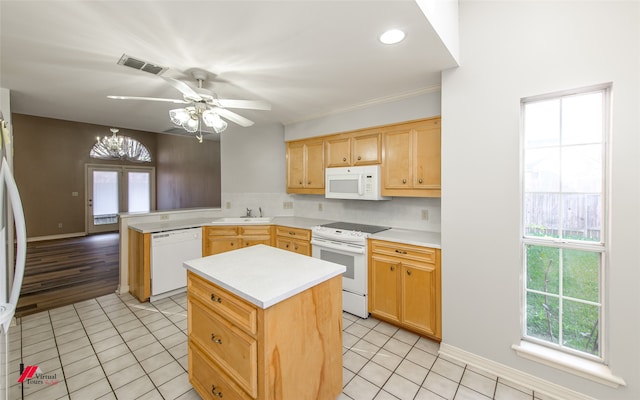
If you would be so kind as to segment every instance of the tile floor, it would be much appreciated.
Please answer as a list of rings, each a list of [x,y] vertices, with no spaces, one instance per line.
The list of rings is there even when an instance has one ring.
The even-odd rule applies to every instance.
[[[65,399],[201,399],[188,382],[186,294],[181,294],[152,303],[139,303],[133,296],[113,294],[24,317],[19,324],[10,328],[9,337],[10,381],[17,383],[10,387],[10,399]],[[437,356],[439,344],[373,318],[364,320],[345,313],[343,320],[343,379],[344,389],[338,400],[430,400],[543,399],[527,389],[481,371]],[[20,357],[26,365],[38,365],[43,375],[40,381],[18,384]]]

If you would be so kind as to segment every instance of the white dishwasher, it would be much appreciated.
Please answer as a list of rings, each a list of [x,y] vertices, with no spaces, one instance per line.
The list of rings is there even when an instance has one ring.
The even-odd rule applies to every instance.
[[[186,270],[183,266],[184,261],[200,258],[202,257],[202,228],[191,228],[187,229],[177,230],[155,233],[151,235],[151,269],[150,273],[151,279],[151,292],[150,301],[154,301],[184,291],[186,287]]]

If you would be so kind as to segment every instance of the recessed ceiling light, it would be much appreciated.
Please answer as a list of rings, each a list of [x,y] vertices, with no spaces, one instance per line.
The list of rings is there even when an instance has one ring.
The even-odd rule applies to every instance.
[[[388,30],[380,35],[379,39],[381,43],[386,44],[394,44],[398,43],[403,40],[405,36],[404,32],[398,29],[390,29],[392,30]]]

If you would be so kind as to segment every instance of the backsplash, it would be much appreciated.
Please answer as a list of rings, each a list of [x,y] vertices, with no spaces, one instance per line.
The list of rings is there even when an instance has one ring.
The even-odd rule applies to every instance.
[[[314,218],[394,227],[426,231],[441,232],[441,198],[404,198],[396,197],[386,201],[372,201],[327,199],[320,195],[290,195],[279,193],[222,193],[222,213],[226,216],[244,216],[247,208],[252,209],[255,216],[259,215],[258,207],[262,207],[263,216],[292,216]],[[293,208],[284,208],[285,203],[291,203]],[[422,218],[426,210],[426,220]]]

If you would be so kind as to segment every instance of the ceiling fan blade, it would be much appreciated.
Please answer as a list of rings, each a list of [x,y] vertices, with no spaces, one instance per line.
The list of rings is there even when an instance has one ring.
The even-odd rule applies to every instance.
[[[159,102],[169,102],[177,104],[189,104],[190,102],[178,99],[169,99],[161,98],[143,97],[123,96],[119,96],[109,95],[110,96],[106,96],[111,99],[134,100],[156,101]]]
[[[231,111],[230,111],[223,108],[215,107],[212,109],[221,116],[243,127],[247,127],[252,126],[254,122]]]
[[[159,76],[176,89],[180,91],[183,95],[188,97],[191,100],[197,101],[201,101],[202,98],[195,90],[185,83],[176,79],[163,76]]]
[[[265,101],[257,100],[245,100],[223,99],[216,99],[217,103],[222,107],[229,108],[252,109],[259,110],[271,110],[271,105]]]

